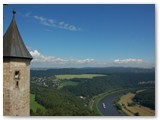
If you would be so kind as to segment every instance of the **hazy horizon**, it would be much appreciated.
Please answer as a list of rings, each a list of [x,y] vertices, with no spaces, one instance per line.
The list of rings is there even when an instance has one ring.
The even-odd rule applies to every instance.
[[[130,67],[116,66],[110,66],[106,67],[31,67],[31,69],[81,69],[85,68],[83,69],[88,68],[92,68],[90,69],[95,68],[127,68],[140,69],[155,69],[155,67],[146,68],[142,67]]]

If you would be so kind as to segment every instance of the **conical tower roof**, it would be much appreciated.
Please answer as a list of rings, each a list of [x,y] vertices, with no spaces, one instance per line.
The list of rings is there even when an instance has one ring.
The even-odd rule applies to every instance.
[[[3,37],[3,57],[6,58],[19,58],[28,59],[32,59],[32,56],[31,55],[27,49],[22,39],[17,26],[15,19],[15,16],[14,14],[12,20],[6,32]],[[15,15],[15,11],[13,11],[13,15],[14,13]]]

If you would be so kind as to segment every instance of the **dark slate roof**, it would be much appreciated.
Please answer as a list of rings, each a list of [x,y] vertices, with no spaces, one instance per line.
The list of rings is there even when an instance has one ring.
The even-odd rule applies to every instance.
[[[22,39],[17,26],[16,23],[14,15],[13,17],[9,27],[8,28],[6,32],[3,37],[3,57],[6,58],[19,58],[28,59],[32,59],[32,57],[28,50],[27,49]]]

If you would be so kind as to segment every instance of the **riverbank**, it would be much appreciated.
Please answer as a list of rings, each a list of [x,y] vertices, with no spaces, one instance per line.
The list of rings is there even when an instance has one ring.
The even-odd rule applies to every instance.
[[[132,100],[135,95],[137,94],[129,92],[126,94],[121,96],[119,100],[117,102],[121,107],[121,111],[122,111],[126,114],[130,116],[153,116],[155,115],[155,111],[149,108],[139,105]]]
[[[93,102],[91,108],[96,114],[96,115],[100,115],[98,116],[103,115],[98,108],[98,105],[100,101],[101,100],[106,97],[110,95],[118,92],[126,91],[129,89],[118,89],[116,90],[107,92],[103,93],[102,93],[98,95],[93,98]],[[134,89],[135,89],[135,88],[134,87]]]
[[[116,90],[103,93],[100,94],[94,97],[92,100],[91,107],[90,105],[91,110],[92,110],[97,114],[95,115],[99,116],[103,115],[101,111],[99,110],[98,105],[100,101],[101,100],[106,97],[112,94],[114,94],[120,92],[124,92],[122,91],[126,92],[124,91],[129,91],[137,89],[140,89],[138,88],[132,88],[128,89],[116,89]]]
[[[116,90],[103,93],[100,94],[96,96],[92,99],[92,103],[90,104],[91,106],[90,105],[91,110],[93,110],[96,114],[98,116],[102,116],[103,115],[101,111],[99,110],[98,105],[100,101],[106,97],[111,95],[114,94],[122,92],[126,92],[129,91],[127,92],[134,90],[138,89],[137,90],[139,89],[140,90],[139,88],[131,88],[129,89],[118,89]],[[130,115],[125,113],[125,112],[117,110],[118,111],[124,115]],[[144,86],[144,89],[147,89],[148,87],[145,88]]]

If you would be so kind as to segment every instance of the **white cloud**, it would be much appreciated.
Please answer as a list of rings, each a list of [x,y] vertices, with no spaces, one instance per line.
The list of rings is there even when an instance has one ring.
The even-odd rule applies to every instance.
[[[112,61],[96,61],[95,59],[91,58],[77,59],[73,59],[75,58],[71,57],[67,59],[57,57],[53,56],[45,56],[41,54],[38,50],[32,50],[34,51],[30,51],[30,53],[33,57],[34,59],[32,61],[32,68],[33,66],[36,67],[138,67],[147,68],[154,67],[154,63],[144,61],[143,59],[135,59],[131,58],[125,59],[116,59]]]
[[[39,50],[33,50],[35,51],[30,51],[30,53],[33,57],[34,59],[33,58],[32,62],[45,63],[60,64],[58,65],[66,64],[67,65],[72,64],[72,65],[87,64],[93,63],[96,61],[93,59],[88,59],[90,58],[84,59],[77,59],[79,60],[75,59],[64,59],[52,56],[44,56],[40,54],[41,53],[37,51]]]
[[[72,31],[79,31],[82,29],[80,28],[79,28],[74,25],[67,23],[66,23],[62,21],[59,22],[59,21],[53,19],[49,19],[44,17],[35,15],[34,18],[40,22],[42,24],[47,26],[54,27],[62,29],[64,29]]]
[[[96,61],[93,59],[80,59],[82,60],[77,60],[76,62],[81,64],[82,63],[91,63]]]
[[[118,67],[130,67],[145,68],[150,68],[155,67],[155,64],[151,62],[143,60],[144,59],[139,59],[130,58],[126,59],[117,59],[113,60],[112,64],[113,63],[112,65]]]
[[[40,55],[40,53],[36,50],[32,51],[30,51],[30,53],[32,56],[33,57],[39,57]]]
[[[113,61],[114,63],[123,64],[127,64],[130,63],[128,64],[133,63],[143,63],[145,61],[142,59],[134,59],[130,58],[128,59],[116,59]]]

